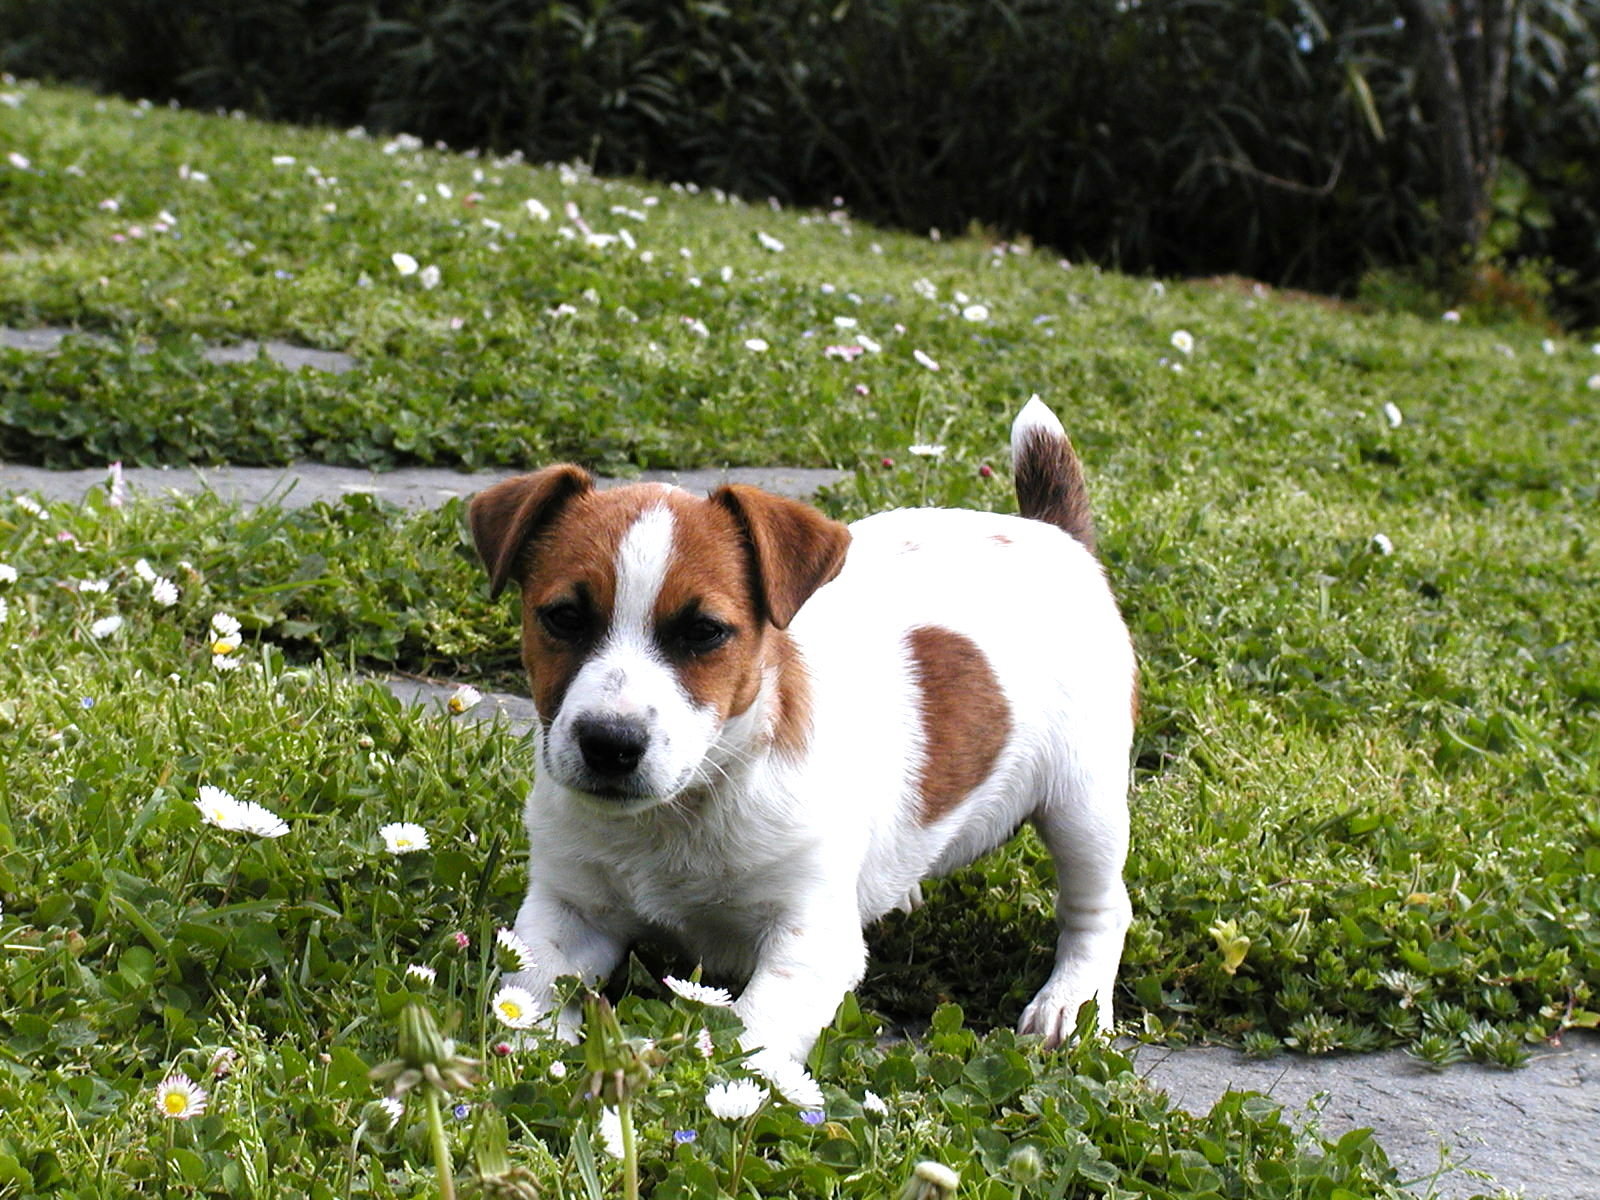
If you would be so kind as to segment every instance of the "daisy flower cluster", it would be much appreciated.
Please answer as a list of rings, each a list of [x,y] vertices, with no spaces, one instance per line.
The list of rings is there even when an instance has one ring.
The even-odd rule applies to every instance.
[[[290,826],[276,814],[255,802],[238,800],[226,790],[208,785],[202,785],[195,803],[203,822],[227,831],[247,833],[261,838],[276,839],[288,833]]]

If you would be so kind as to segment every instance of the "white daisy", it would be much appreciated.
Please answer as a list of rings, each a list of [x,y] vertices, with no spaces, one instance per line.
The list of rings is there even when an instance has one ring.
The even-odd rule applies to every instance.
[[[159,607],[170,607],[176,603],[179,597],[179,590],[172,581],[163,577],[158,577],[151,582],[151,593],[152,599]]]
[[[432,967],[417,963],[412,963],[407,965],[405,973],[408,977],[415,979],[426,985],[433,985],[436,980],[436,970]]]
[[[227,790],[203,784],[199,789],[199,797],[195,802],[203,819],[209,824],[227,830],[239,830],[240,810],[239,802]]]
[[[858,334],[855,340],[862,349],[870,353],[877,353],[881,351],[881,344],[874,339],[864,334]]]
[[[524,202],[524,208],[530,218],[543,222],[548,222],[552,215],[548,207],[537,199],[531,198]]]
[[[108,580],[102,579],[85,579],[78,581],[77,590],[82,593],[105,594],[109,589],[110,585]]]
[[[765,339],[758,337],[754,337],[745,340],[744,347],[752,352],[759,353],[765,352],[770,348],[769,344]]]
[[[491,1003],[492,1010],[501,1024],[514,1029],[528,1029],[535,1023],[539,1015],[539,1006],[533,994],[526,989],[515,985],[508,985],[498,990]]]
[[[1394,547],[1390,538],[1381,532],[1373,535],[1370,543],[1373,550],[1380,555],[1389,555],[1393,553]]]
[[[790,1103],[801,1109],[821,1109],[825,1103],[821,1089],[803,1065],[786,1056],[764,1049],[753,1056],[746,1062],[749,1067],[764,1078]]]
[[[390,853],[400,855],[429,849],[431,843],[427,831],[420,825],[408,822],[384,824],[378,831]]]
[[[510,928],[499,928],[496,934],[497,945],[505,950],[514,963],[514,970],[520,972],[532,970],[536,964],[532,949],[527,942]]]
[[[760,245],[768,251],[776,253],[783,252],[786,248],[784,243],[778,239],[762,231],[757,231],[756,237]]]
[[[215,669],[226,672],[236,670],[240,665],[239,660],[232,658],[225,652],[213,653],[212,663]]]
[[[916,1165],[914,1172],[915,1177],[932,1184],[946,1193],[953,1193],[959,1185],[959,1174],[942,1163],[930,1160],[924,1160]]]
[[[17,507],[35,517],[42,517],[46,516],[45,509],[31,497],[26,495],[15,495],[13,500]]]
[[[157,577],[156,573],[146,559],[142,558],[135,561],[133,569],[136,576],[146,583],[153,583]]]
[[[737,1121],[750,1117],[760,1109],[767,1099],[767,1090],[754,1080],[742,1079],[731,1083],[717,1084],[707,1089],[704,1102],[712,1115],[722,1120]]]
[[[18,578],[18,574],[15,568],[7,564],[0,563],[0,584],[7,584],[16,582]]]
[[[941,444],[915,444],[908,447],[908,452],[916,456],[938,458],[945,453],[946,447]]]
[[[451,713],[456,714],[464,713],[478,704],[482,699],[482,693],[469,685],[462,685],[456,689],[447,702],[447,708]]]
[[[95,621],[90,627],[90,632],[95,639],[104,639],[116,633],[123,626],[123,618],[118,615],[111,615]]]
[[[1448,310],[1442,314],[1442,320],[1448,323],[1456,324],[1460,322],[1461,318],[1459,312],[1454,310]]]
[[[402,252],[396,252],[391,255],[391,262],[400,275],[404,277],[416,274],[420,268],[417,261],[412,255]]]
[[[156,1087],[154,1100],[157,1111],[163,1118],[173,1120],[186,1120],[204,1114],[207,1102],[207,1092],[181,1072],[172,1072]]]
[[[1188,331],[1180,329],[1171,334],[1170,344],[1181,353],[1187,355],[1192,353],[1195,344],[1193,336]]]
[[[982,322],[989,320],[990,314],[989,307],[981,303],[973,303],[962,309],[961,314],[965,320],[976,322]]]
[[[876,1116],[885,1116],[888,1112],[888,1107],[885,1101],[869,1089],[863,1096],[862,1105],[863,1110]]]
[[[702,985],[696,982],[681,980],[668,975],[662,981],[670,990],[683,999],[713,1007],[732,1007],[733,999],[728,991],[721,988]]]
[[[4,598],[0,598],[0,623],[4,623],[9,618],[9,607]]]
[[[259,837],[273,839],[283,836],[289,832],[289,825],[270,810],[254,802],[240,800],[237,804],[237,829]]]
[[[441,271],[436,265],[430,264],[421,269],[418,277],[419,281],[424,288],[430,290],[438,286],[441,281]]]
[[[599,1132],[603,1146],[613,1157],[622,1158],[624,1151],[621,1119],[618,1112],[610,1108],[602,1108],[599,1120]]]
[[[926,353],[920,349],[913,350],[913,357],[918,364],[931,371],[937,371],[941,369],[939,363]]]
[[[1403,414],[1397,405],[1390,401],[1385,403],[1382,410],[1385,418],[1391,428],[1399,428],[1403,422]]]

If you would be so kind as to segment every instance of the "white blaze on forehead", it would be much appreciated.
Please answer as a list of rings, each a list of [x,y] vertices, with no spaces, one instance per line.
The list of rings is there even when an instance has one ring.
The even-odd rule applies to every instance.
[[[662,588],[672,554],[674,525],[672,513],[662,504],[645,511],[625,533],[616,555],[616,593],[612,624],[613,636],[650,644],[656,600]]]

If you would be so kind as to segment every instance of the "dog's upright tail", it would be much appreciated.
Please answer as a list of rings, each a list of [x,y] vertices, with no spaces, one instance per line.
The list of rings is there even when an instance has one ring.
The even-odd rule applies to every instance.
[[[1094,527],[1082,468],[1061,423],[1037,395],[1032,396],[1015,419],[1010,433],[1014,480],[1021,516],[1047,522],[1064,530],[1093,553],[1095,549]]]

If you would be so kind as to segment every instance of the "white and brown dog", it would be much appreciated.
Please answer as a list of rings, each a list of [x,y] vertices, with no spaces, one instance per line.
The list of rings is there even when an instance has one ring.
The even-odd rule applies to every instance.
[[[1136,666],[1127,633],[1096,556],[1081,469],[1057,418],[1035,396],[1012,425],[1012,455],[1021,516],[939,509],[894,510],[845,526],[801,503],[735,484],[702,499],[656,483],[598,491],[585,470],[565,464],[501,482],[473,498],[469,522],[495,594],[513,580],[522,591],[522,652],[539,718],[533,737],[538,774],[524,813],[530,840],[529,888],[514,929],[532,947],[537,965],[508,979],[553,1005],[552,982],[564,975],[603,980],[640,936],[665,935],[716,974],[749,979],[736,1005],[749,1045],[801,1059],[865,969],[863,926],[918,895],[918,881],[973,861],[1031,819],[1055,861],[1059,885],[1056,966],[1018,1025],[1053,1045],[1071,1033],[1079,1006],[1092,998],[1109,1028],[1114,980],[1131,911],[1121,876],[1128,845],[1127,796]]]

